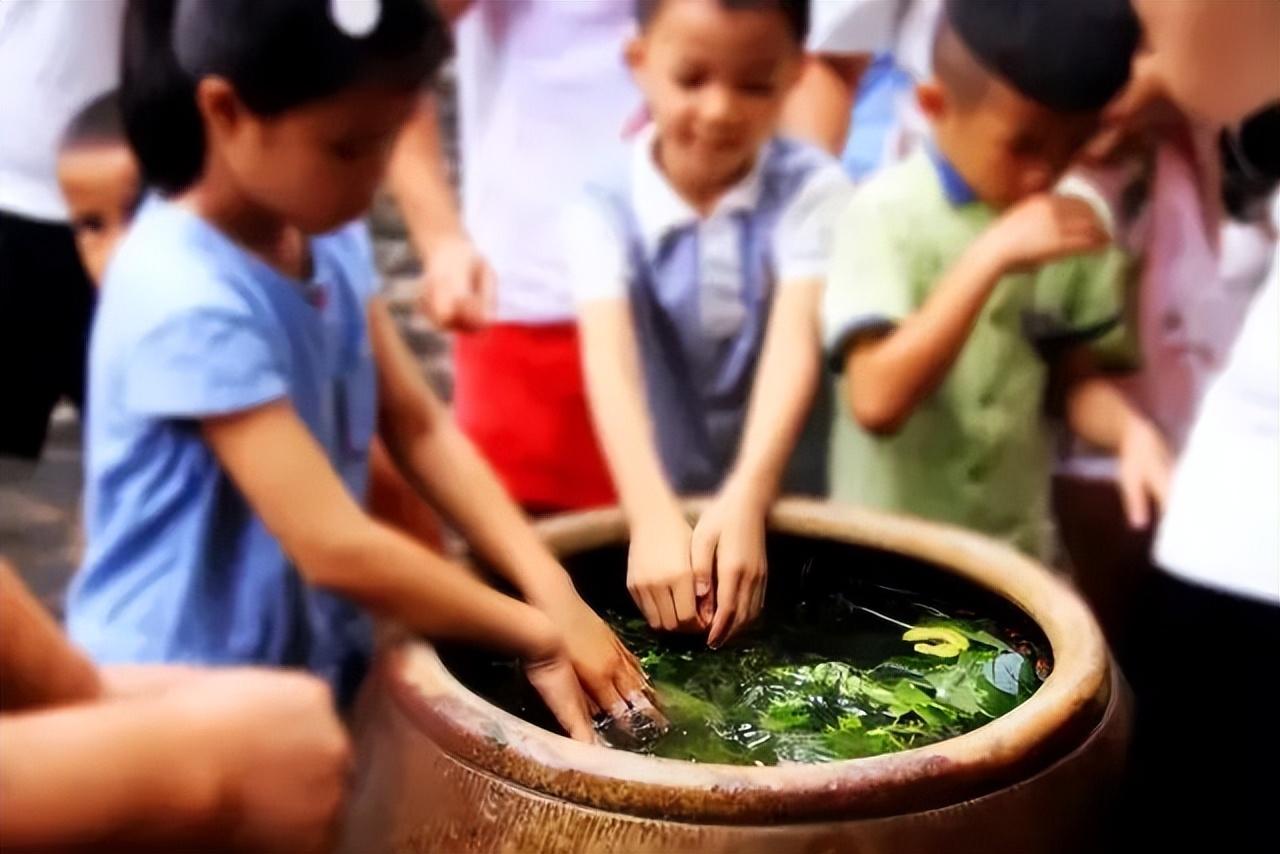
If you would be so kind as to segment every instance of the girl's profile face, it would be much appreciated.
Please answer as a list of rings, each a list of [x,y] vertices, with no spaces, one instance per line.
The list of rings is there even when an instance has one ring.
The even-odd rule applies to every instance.
[[[309,234],[327,232],[361,215],[370,205],[383,176],[400,129],[418,103],[419,91],[366,86],[351,88],[323,100],[290,109],[276,116],[261,117],[248,110],[224,81],[206,79],[200,85],[221,84],[227,91],[203,97],[211,154],[220,160],[241,194],[256,205]]]

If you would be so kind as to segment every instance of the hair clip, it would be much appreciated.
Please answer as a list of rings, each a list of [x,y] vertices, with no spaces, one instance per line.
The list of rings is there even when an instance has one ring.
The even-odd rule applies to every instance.
[[[350,38],[361,38],[367,36],[376,29],[381,15],[381,0],[329,0],[330,16],[337,28]]]

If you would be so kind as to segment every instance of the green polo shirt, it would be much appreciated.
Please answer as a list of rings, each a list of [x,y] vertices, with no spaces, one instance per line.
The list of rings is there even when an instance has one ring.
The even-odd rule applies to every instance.
[[[1121,308],[1125,257],[1116,249],[1104,253],[1067,259],[1030,272],[1008,275],[997,284],[948,375],[894,436],[878,437],[862,430],[852,417],[839,381],[830,455],[830,483],[834,499],[953,523],[997,537],[1036,557],[1046,557],[1052,542],[1049,502],[1051,436],[1044,410],[1050,360],[1070,346],[1102,337],[1113,329]],[[975,238],[993,223],[999,212],[978,201],[957,201],[946,166],[922,152],[884,171],[859,188],[838,223],[823,310],[824,342],[839,375],[849,348],[858,336],[891,328],[919,308],[940,279]]]

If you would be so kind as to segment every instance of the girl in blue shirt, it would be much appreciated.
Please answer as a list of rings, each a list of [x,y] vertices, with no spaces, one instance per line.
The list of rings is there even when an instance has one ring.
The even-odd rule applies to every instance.
[[[399,131],[450,49],[446,27],[424,0],[218,0],[164,0],[133,4],[126,25],[122,103],[126,127],[146,180],[161,193],[146,203],[108,270],[91,346],[86,501],[87,557],[69,595],[69,631],[101,661],[168,661],[295,666],[323,675],[345,703],[365,671],[373,643],[369,613],[391,618],[435,638],[472,641],[522,656],[530,679],[572,737],[591,739],[590,708],[622,715],[630,706],[650,709],[642,673],[607,627],[588,607],[423,381],[376,290],[369,243],[363,227],[351,222],[368,208]],[[379,436],[403,475],[466,535],[476,553],[517,588],[526,603],[499,593],[462,568],[367,515],[362,507],[374,435]]]

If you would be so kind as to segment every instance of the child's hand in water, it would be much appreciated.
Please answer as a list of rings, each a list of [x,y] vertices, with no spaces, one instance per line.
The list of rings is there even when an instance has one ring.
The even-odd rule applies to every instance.
[[[697,599],[710,591],[710,573],[695,577],[690,558],[691,530],[679,508],[638,520],[632,525],[628,564],[627,587],[632,597],[652,628],[673,631],[703,631],[708,624],[698,614]]]
[[[536,609],[530,609],[530,617],[521,628],[526,639],[520,652],[527,678],[568,735],[576,741],[598,742],[591,719],[588,701],[570,658],[561,633],[546,614]]]
[[[1155,427],[1144,418],[1134,415],[1127,420],[1118,449],[1118,485],[1129,524],[1135,529],[1148,528],[1152,517],[1151,508],[1153,503],[1157,510],[1163,508],[1168,491],[1172,468],[1172,457],[1163,439]]]
[[[571,588],[558,602],[540,606],[562,634],[565,653],[594,711],[606,712],[625,729],[635,712],[647,716],[660,727],[665,726],[665,719],[654,707],[652,689],[638,662],[609,627]]]
[[[694,531],[691,548],[694,577],[712,577],[714,567],[714,595],[699,599],[699,609],[709,617],[708,645],[718,647],[756,619],[763,607],[767,578],[767,564],[765,548],[765,521],[767,502],[756,497],[750,489],[731,482],[725,486],[700,519]]]
[[[1073,196],[1040,193],[1023,200],[1009,208],[984,235],[981,243],[992,255],[1003,273],[1030,268],[1066,257],[1103,249],[1110,241],[1110,236],[1093,207],[1084,199]]]

